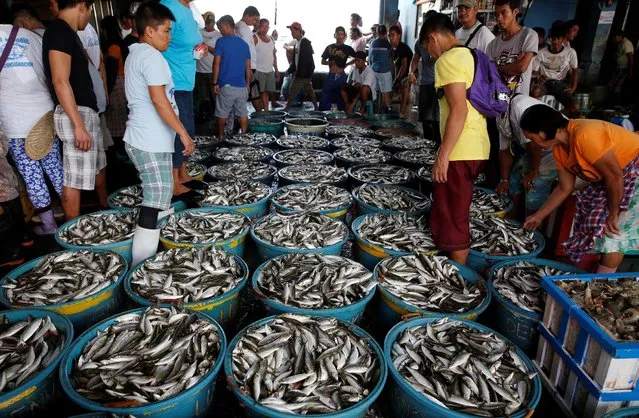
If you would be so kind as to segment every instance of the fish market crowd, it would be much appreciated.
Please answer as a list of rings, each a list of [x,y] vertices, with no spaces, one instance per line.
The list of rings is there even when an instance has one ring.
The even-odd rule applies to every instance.
[[[246,8],[241,19],[199,12],[189,0],[135,2],[118,18],[109,15],[100,22],[100,38],[90,24],[93,0],[49,0],[52,20],[44,23],[28,4],[14,4],[9,24],[0,26],[0,175],[0,269],[0,416],[184,417],[223,416],[440,417],[528,417],[555,401],[563,417],[639,416],[639,281],[638,272],[617,273],[626,253],[639,250],[639,134],[603,120],[578,119],[576,56],[570,44],[579,28],[575,22],[554,22],[546,47],[535,31],[518,23],[519,1],[495,0],[498,36],[476,20],[480,1],[456,1],[458,28],[446,13],[427,12],[413,51],[402,41],[402,24],[376,25],[364,35],[360,15],[351,14],[350,44],[343,26],[321,56],[329,72],[318,104],[313,91],[313,49],[300,22],[288,25],[294,42],[287,44],[286,105],[281,107],[274,85],[280,82],[273,31],[254,5]],[[575,207],[569,235],[559,239],[546,233],[569,204]],[[419,127],[408,118],[411,85],[419,86]],[[615,92],[632,79],[632,66],[618,59]],[[208,123],[214,114],[216,136],[195,135],[195,122]],[[548,70],[549,53],[567,56],[562,74]],[[555,95],[564,106],[561,112],[539,99],[539,90]],[[380,114],[367,112],[367,102],[379,95]],[[612,34],[623,56],[626,37]],[[99,197],[96,211],[86,199],[93,191]],[[49,246],[34,258],[29,246]],[[399,112],[393,111],[392,97],[399,97]]]

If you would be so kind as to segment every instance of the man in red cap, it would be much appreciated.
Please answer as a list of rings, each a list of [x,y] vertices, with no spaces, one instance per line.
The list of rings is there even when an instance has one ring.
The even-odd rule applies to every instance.
[[[299,22],[294,22],[287,27],[291,30],[292,37],[297,40],[294,52],[294,59],[286,73],[293,74],[293,81],[290,90],[289,98],[285,110],[289,109],[301,88],[304,92],[304,97],[310,97],[312,103],[315,110],[317,110],[318,105],[311,81],[315,67],[313,56],[314,52],[310,41],[304,36],[304,32],[302,26]]]

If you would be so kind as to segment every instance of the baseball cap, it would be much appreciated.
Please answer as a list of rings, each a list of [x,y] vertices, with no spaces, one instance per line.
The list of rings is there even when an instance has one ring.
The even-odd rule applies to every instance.
[[[287,26],[287,28],[300,30],[304,30],[302,28],[302,25],[298,22],[293,22],[291,25]]]
[[[459,0],[457,7],[461,7],[461,6],[470,8],[477,7],[478,5],[476,0]]]
[[[355,58],[365,60],[367,59],[367,57],[366,53],[362,51],[359,51],[355,53]]]

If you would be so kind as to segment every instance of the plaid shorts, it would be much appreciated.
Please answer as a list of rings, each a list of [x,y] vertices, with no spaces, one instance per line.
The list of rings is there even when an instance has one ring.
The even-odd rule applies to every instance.
[[[125,149],[131,160],[138,171],[142,183],[143,195],[143,199],[142,206],[164,210],[169,209],[173,191],[172,160],[172,153],[166,152],[149,152],[138,149],[125,142]]]
[[[107,164],[99,115],[93,109],[79,105],[78,110],[86,128],[92,138],[91,148],[87,151],[80,150],[76,147],[73,126],[69,118],[59,104],[54,111],[54,121],[56,133],[63,143],[63,170],[64,174],[63,185],[74,189],[85,190],[95,190],[95,177]]]

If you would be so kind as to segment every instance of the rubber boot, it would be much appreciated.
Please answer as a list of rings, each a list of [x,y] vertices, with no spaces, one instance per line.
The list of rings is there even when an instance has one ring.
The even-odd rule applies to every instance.
[[[135,266],[146,259],[156,254],[158,246],[160,234],[160,229],[147,229],[136,225],[136,227],[133,238],[132,249],[132,266]]]
[[[43,223],[39,226],[35,226],[33,229],[36,235],[40,236],[47,235],[51,235],[55,233],[57,229],[57,226],[53,212],[51,209],[47,210],[47,211],[40,213],[40,217]]]

